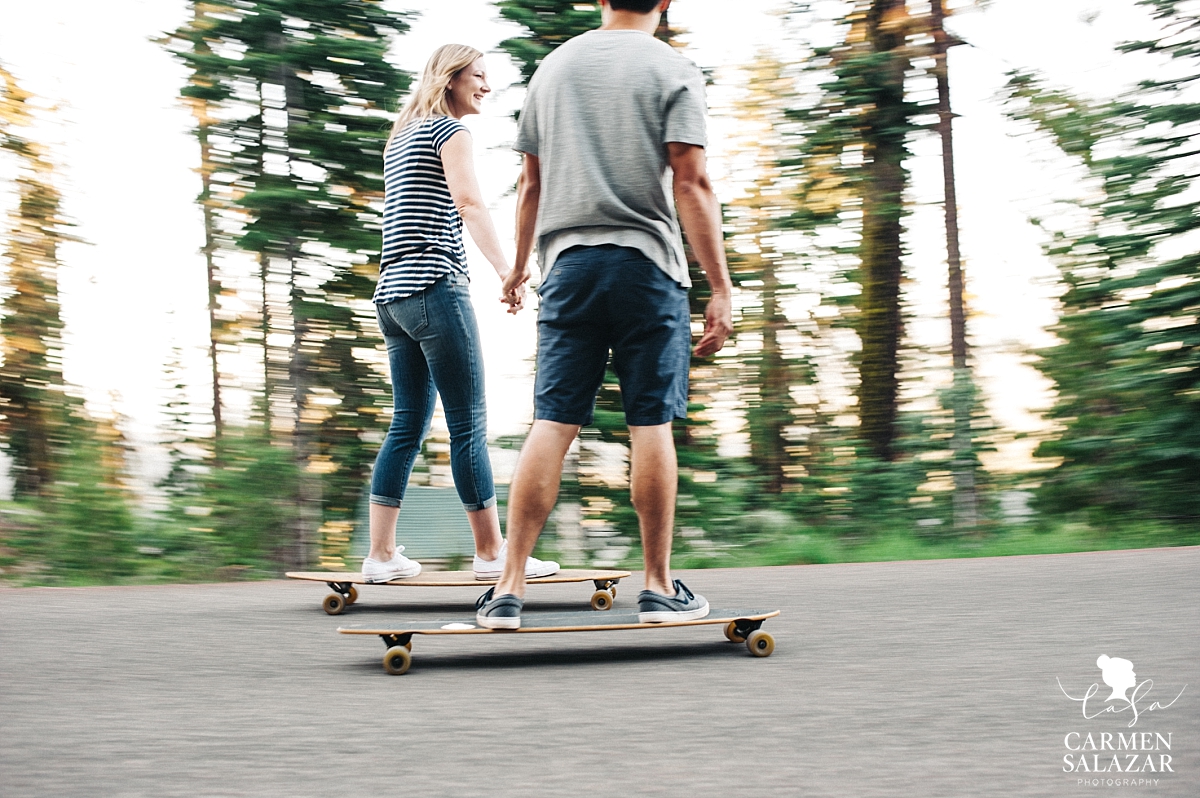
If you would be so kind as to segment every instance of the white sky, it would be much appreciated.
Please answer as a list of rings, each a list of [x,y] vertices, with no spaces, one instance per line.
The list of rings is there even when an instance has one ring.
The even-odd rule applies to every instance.
[[[114,407],[128,417],[133,438],[151,442],[162,419],[163,371],[174,346],[183,348],[198,407],[208,401],[207,324],[201,217],[193,198],[198,192],[198,148],[190,132],[192,118],[177,98],[186,73],[152,38],[178,26],[188,13],[181,0],[38,0],[0,0],[0,57],[26,89],[57,109],[32,135],[52,146],[67,214],[86,243],[64,246],[60,279],[66,334],[65,370],[68,381],[81,386],[97,412]],[[1051,200],[1079,194],[1078,174],[1003,118],[997,98],[1007,69],[1041,69],[1051,81],[1090,96],[1110,96],[1148,72],[1146,60],[1113,53],[1114,42],[1154,35],[1154,24],[1129,0],[994,0],[988,10],[954,16],[950,26],[972,45],[953,50],[950,63],[953,97],[962,241],[977,367],[992,413],[1001,426],[1017,433],[1037,428],[1036,409],[1047,404],[1046,382],[1031,368],[1025,350],[1052,342],[1044,327],[1054,322],[1055,271],[1041,253],[1040,234],[1025,220],[1046,214]],[[475,136],[480,179],[510,253],[514,199],[507,193],[515,178],[518,160],[507,146],[514,134],[511,112],[522,101],[515,67],[494,46],[516,31],[485,0],[391,0],[389,6],[422,12],[394,51],[396,64],[417,72],[436,45],[456,40],[486,51],[493,94],[481,116],[466,119]],[[687,30],[688,54],[704,68],[714,68],[712,167],[723,199],[730,199],[737,188],[720,182],[731,124],[719,116],[736,94],[737,68],[765,46],[781,45],[776,0],[675,0],[671,22]],[[494,299],[498,280],[484,259],[470,247],[476,307],[487,352],[489,408],[493,435],[519,431],[530,419],[535,313],[507,316]],[[916,316],[909,329],[914,341],[927,346],[948,345],[940,165],[933,137],[917,144],[911,167],[917,205],[910,223],[909,290]],[[1006,464],[1019,464],[1032,444],[1017,442],[1007,450]],[[0,211],[12,207],[12,195],[0,187]],[[0,164],[0,180],[11,176],[11,164]]]

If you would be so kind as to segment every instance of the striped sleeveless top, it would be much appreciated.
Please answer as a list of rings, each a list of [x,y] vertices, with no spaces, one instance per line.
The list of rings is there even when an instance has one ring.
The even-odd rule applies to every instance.
[[[414,120],[398,132],[387,148],[384,158],[385,195],[381,273],[374,294],[374,303],[382,304],[418,293],[451,271],[467,274],[467,262],[462,235],[463,221],[454,204],[447,185],[441,159],[442,146],[458,131],[467,129],[459,120],[444,116]]]

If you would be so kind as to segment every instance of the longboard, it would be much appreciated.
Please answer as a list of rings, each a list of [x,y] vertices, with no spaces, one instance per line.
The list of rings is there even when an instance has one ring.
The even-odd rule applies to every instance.
[[[398,587],[478,587],[484,589],[497,580],[480,580],[475,578],[473,571],[430,571],[415,576],[381,583],[368,582],[362,574],[357,572],[286,572],[288,578],[326,583],[333,592],[324,599],[322,606],[327,614],[338,615],[357,601],[359,592],[356,585],[372,585]],[[630,572],[610,570],[563,569],[549,576],[527,579],[528,585],[592,581],[596,587],[591,599],[591,607],[595,610],[610,610],[615,600],[617,583],[622,579],[631,576]]]
[[[712,609],[708,616],[700,619],[657,623],[643,623],[638,620],[638,612],[632,611],[600,614],[584,612],[570,613],[522,613],[520,628],[515,630],[496,630],[478,627],[473,616],[449,620],[412,621],[388,628],[357,626],[338,628],[339,633],[351,635],[378,635],[387,647],[382,663],[388,674],[399,675],[405,673],[411,664],[412,635],[483,634],[511,634],[655,629],[705,625],[724,625],[725,636],[730,642],[745,643],[751,654],[757,657],[767,657],[773,652],[775,644],[772,635],[760,629],[764,620],[780,615],[778,611]]]

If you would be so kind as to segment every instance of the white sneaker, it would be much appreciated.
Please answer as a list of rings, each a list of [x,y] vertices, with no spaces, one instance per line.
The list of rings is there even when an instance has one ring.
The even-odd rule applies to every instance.
[[[420,563],[403,556],[404,546],[399,546],[394,556],[390,561],[384,562],[369,557],[363,560],[362,573],[368,583],[378,583],[387,582],[395,579],[416,576],[421,572],[422,567]]]
[[[496,559],[487,562],[476,555],[473,561],[473,570],[477,580],[488,580],[499,579],[505,566],[507,546],[507,541],[504,541]],[[525,578],[534,578],[548,576],[558,572],[560,568],[559,563],[552,561],[541,561],[531,556],[527,558],[525,568]]]

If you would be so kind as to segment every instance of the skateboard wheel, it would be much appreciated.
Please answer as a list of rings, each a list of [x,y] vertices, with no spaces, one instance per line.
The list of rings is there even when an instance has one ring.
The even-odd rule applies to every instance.
[[[769,657],[774,650],[775,644],[773,637],[767,632],[760,630],[754,630],[746,640],[747,647],[751,654],[757,657]]]
[[[724,627],[724,634],[729,641],[736,643],[744,643],[746,638],[738,634],[737,625],[736,621],[731,621]]]
[[[593,610],[600,611],[605,611],[611,609],[613,605],[613,596],[606,590],[598,590],[593,595],[590,603]]]
[[[348,606],[354,604],[357,600],[359,594],[355,587],[351,586],[345,597],[345,604]]]
[[[323,603],[323,608],[326,613],[330,615],[338,615],[342,613],[345,607],[347,602],[340,594],[332,593],[326,597]]]
[[[386,672],[392,675],[403,675],[410,667],[412,658],[408,647],[404,646],[391,646],[385,653],[383,660],[383,665]],[[407,646],[411,646],[410,642]]]
[[[608,589],[614,601],[617,595],[617,587],[615,583]]]

